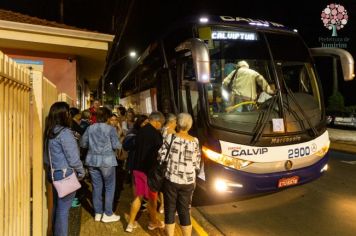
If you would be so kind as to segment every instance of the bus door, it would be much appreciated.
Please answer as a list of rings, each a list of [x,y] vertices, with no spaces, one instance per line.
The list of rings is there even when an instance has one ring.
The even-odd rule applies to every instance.
[[[326,111],[327,119],[327,124],[330,125],[356,127],[354,119],[355,114],[352,114],[351,110],[345,107],[355,105],[356,99],[352,96],[355,83],[354,76],[354,61],[352,55],[344,49],[334,48],[311,48],[310,50],[312,55],[313,55],[317,71],[324,87],[324,97],[327,107]]]
[[[196,79],[195,74],[192,58],[191,56],[188,56],[179,61],[177,68],[177,79],[179,83],[179,112],[185,112],[191,114],[193,121],[193,125],[191,129],[191,135],[197,136],[198,134],[197,129],[197,125],[201,122],[198,122],[199,116],[198,117],[199,111],[199,98],[198,87]]]

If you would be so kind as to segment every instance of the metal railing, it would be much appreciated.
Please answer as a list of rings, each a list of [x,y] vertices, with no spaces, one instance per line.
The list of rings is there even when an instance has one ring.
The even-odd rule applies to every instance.
[[[30,148],[30,76],[29,71],[19,66],[0,51],[0,232],[4,235],[31,235],[31,171]]]
[[[46,194],[44,169],[43,168],[43,134],[45,119],[52,104],[58,100],[58,96],[56,86],[43,76],[41,72],[34,71],[21,67],[1,52],[0,53],[0,235],[8,236],[27,235],[46,235],[46,231],[48,227],[48,217],[51,206],[50,201],[50,194]]]

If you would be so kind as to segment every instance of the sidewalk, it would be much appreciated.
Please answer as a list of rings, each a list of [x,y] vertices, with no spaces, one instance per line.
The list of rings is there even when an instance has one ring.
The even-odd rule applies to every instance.
[[[338,129],[328,128],[329,135],[331,143],[331,144],[330,148],[334,150],[346,152],[351,153],[356,153],[356,130],[348,130]]]
[[[125,190],[121,194],[118,210],[117,209],[116,214],[120,215],[120,221],[111,223],[94,222],[92,206],[91,201],[91,193],[87,194],[85,201],[80,207],[76,208],[71,208],[70,221],[70,236],[77,236],[81,235],[88,236],[97,236],[104,235],[102,236],[135,235],[139,236],[154,235],[164,235],[164,229],[158,229],[151,231],[147,229],[148,223],[148,216],[147,211],[142,214],[138,221],[138,227],[131,234],[124,231],[127,224],[128,215],[130,208],[130,204],[132,199],[131,188],[129,185],[125,185]],[[163,220],[163,214],[158,214],[159,218]],[[175,235],[181,235],[180,233]]]
[[[147,229],[148,223],[148,215],[147,211],[143,212],[138,221],[138,226],[131,234],[124,231],[127,224],[128,215],[132,198],[132,188],[127,184],[124,185],[124,190],[121,194],[118,210],[116,213],[121,216],[120,221],[111,223],[94,222],[91,201],[91,193],[87,194],[85,201],[77,208],[71,208],[69,220],[69,236],[77,236],[81,235],[86,236],[98,236],[102,235],[104,236],[133,235],[141,236],[152,235],[164,236],[165,234],[163,229],[156,229],[152,231]],[[205,222],[205,220],[197,210],[193,208],[192,211],[192,220],[193,230],[192,235],[195,236],[199,235],[203,236],[212,235],[220,235],[209,222]],[[177,223],[176,225],[175,232],[175,236],[181,236],[182,233]],[[158,213],[158,217],[162,220],[164,219],[164,215]],[[214,234],[207,234],[204,229],[207,229]],[[175,222],[179,222],[177,218]]]

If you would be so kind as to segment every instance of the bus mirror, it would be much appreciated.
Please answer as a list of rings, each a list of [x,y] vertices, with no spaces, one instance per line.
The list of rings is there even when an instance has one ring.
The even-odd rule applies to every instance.
[[[209,50],[204,41],[194,38],[186,41],[177,46],[175,50],[178,52],[180,51],[189,50],[191,51],[196,75],[198,82],[205,83],[209,83],[210,81],[210,65]]]
[[[310,48],[310,51],[313,57],[336,57],[340,59],[341,64],[343,73],[344,81],[349,81],[353,80],[355,76],[354,71],[354,60],[351,54],[345,50],[344,49],[336,48]]]

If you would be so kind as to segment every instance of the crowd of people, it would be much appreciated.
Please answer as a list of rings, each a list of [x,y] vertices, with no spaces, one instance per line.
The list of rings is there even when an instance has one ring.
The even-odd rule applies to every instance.
[[[52,105],[46,120],[44,154],[44,161],[49,183],[62,180],[75,173],[80,182],[88,175],[92,186],[92,201],[94,213],[94,220],[106,223],[120,221],[120,216],[115,214],[117,203],[126,180],[132,183],[133,198],[125,231],[130,233],[134,231],[137,226],[137,214],[146,200],[149,217],[148,229],[164,228],[167,236],[174,235],[175,223],[175,216],[178,215],[183,235],[191,235],[192,227],[190,220],[190,206],[195,185],[196,174],[200,167],[200,151],[198,139],[189,135],[189,131],[192,126],[192,118],[188,113],[172,114],[164,115],[159,111],[152,112],[149,116],[136,114],[133,109],[126,109],[120,106],[115,114],[107,108],[100,106],[100,101],[94,101],[93,106],[88,110],[80,111],[76,108],[70,108],[66,102],[57,102]],[[53,192],[54,203],[52,221],[52,231],[55,236],[68,234],[68,220],[70,207],[83,195],[80,189],[63,197],[59,197],[54,185]],[[160,193],[153,191],[148,184],[151,173],[165,162],[165,168],[163,186]],[[164,223],[156,215],[164,212]]]

